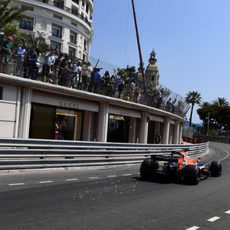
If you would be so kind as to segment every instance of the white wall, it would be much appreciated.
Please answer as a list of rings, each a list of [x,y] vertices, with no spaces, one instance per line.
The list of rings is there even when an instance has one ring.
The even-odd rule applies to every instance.
[[[5,85],[0,84],[0,87],[3,87],[3,98],[4,99],[0,100],[0,138],[10,138],[15,137],[16,122],[17,112],[17,87]]]

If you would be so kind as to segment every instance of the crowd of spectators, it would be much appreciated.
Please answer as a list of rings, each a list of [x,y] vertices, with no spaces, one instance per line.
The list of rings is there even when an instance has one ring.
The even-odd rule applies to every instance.
[[[151,83],[147,83],[144,90],[143,81],[139,78],[137,73],[131,76],[125,75],[120,72],[110,75],[109,71],[105,71],[102,75],[100,68],[94,67],[89,63],[86,63],[61,53],[56,50],[49,50],[45,55],[41,55],[38,49],[34,48],[28,48],[23,44],[18,46],[15,53],[11,52],[13,38],[10,36],[6,38],[0,36],[0,72],[4,73],[13,74],[17,76],[46,82],[49,83],[100,94],[125,100],[143,104],[165,110],[183,116],[185,112],[186,105],[182,98],[178,99],[176,97],[172,100],[169,94],[165,95],[162,93],[161,89],[151,89]]]

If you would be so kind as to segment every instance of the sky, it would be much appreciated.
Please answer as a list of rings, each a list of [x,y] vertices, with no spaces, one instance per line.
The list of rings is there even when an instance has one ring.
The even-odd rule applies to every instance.
[[[230,4],[230,0],[135,0],[135,4],[141,43],[143,60],[147,67],[150,52],[154,49],[157,55],[157,63],[160,74],[160,84],[185,97],[189,91],[197,91],[201,94],[202,102],[206,101],[211,102],[219,97],[225,97],[230,103]],[[99,59],[118,67],[134,66],[138,67],[139,59],[132,12],[131,0],[94,0],[93,26],[94,32],[91,50],[91,56]],[[196,123],[200,122],[199,117],[196,112],[197,106],[196,105],[192,121]]]

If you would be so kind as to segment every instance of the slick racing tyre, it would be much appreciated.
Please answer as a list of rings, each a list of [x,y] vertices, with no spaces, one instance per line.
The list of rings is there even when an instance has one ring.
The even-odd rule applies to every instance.
[[[215,177],[219,177],[222,173],[222,166],[220,162],[218,161],[213,161],[211,162],[210,171],[212,176]]]
[[[199,169],[194,165],[186,165],[183,171],[183,182],[186,184],[197,185],[199,182]]]
[[[152,178],[153,174],[153,166],[151,160],[152,159],[145,159],[142,163],[140,169],[140,174],[141,178],[146,179],[148,179]]]

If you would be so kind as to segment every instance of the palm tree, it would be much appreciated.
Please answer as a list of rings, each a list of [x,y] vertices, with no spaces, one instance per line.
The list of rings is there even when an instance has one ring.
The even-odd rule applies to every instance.
[[[219,128],[222,128],[223,127],[225,122],[224,122],[227,109],[229,105],[228,100],[224,98],[219,98],[218,96],[217,100],[215,100],[213,101],[213,105],[215,109],[215,114],[217,122],[218,120]]]
[[[192,118],[194,105],[196,104],[200,104],[201,100],[201,96],[200,93],[199,93],[195,91],[189,91],[186,96],[186,98],[185,98],[187,103],[191,104],[191,110],[189,124],[190,128],[192,124]]]
[[[219,108],[220,109],[225,107],[229,105],[228,101],[226,100],[228,99],[223,98],[219,98],[218,96],[217,100],[213,101],[213,105]]]
[[[0,31],[2,30],[4,26],[8,23],[10,23],[15,20],[19,20],[22,16],[22,14],[25,10],[24,8],[12,7],[11,8],[11,4],[12,0],[10,0],[5,3],[6,4],[0,5]]]

